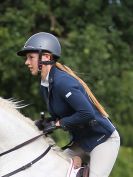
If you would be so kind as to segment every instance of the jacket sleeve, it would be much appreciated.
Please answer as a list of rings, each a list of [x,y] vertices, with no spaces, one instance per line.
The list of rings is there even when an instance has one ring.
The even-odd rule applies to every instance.
[[[88,99],[86,95],[85,90],[83,93],[83,87],[81,91],[81,87],[82,87],[79,82],[74,80],[68,79],[62,79],[61,82],[59,89],[60,94],[67,103],[71,106],[74,111],[74,114],[61,118],[60,122],[61,126],[62,127],[68,129],[78,125],[81,125],[89,123],[90,120],[94,119],[94,110],[92,104]]]

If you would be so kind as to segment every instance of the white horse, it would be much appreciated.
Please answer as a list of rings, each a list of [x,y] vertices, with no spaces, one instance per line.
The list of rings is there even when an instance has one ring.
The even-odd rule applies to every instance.
[[[0,98],[0,153],[1,153],[10,149],[25,141],[30,139],[40,134],[40,133],[34,124],[34,122],[28,118],[24,116],[16,109],[16,105],[11,101]],[[15,177],[66,177],[69,168],[70,162],[69,158],[65,156],[64,155],[59,149],[57,150],[56,148],[52,147],[46,155],[30,167],[13,175]],[[21,167],[35,159],[45,152],[44,151],[48,148],[49,144],[48,138],[44,136],[29,144],[12,152],[11,152],[0,157],[0,177],[4,176],[9,173]]]

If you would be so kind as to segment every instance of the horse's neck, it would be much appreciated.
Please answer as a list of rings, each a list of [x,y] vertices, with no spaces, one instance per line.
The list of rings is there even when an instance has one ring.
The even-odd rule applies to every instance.
[[[33,122],[29,120],[28,121],[22,117],[21,117],[19,113],[18,114],[16,118],[16,113],[11,111],[8,112],[7,110],[0,107],[0,150],[4,151],[9,149],[27,140],[41,133],[33,126]],[[45,151],[48,146],[48,144],[44,138],[39,138],[39,139],[32,143],[22,148],[1,157],[0,164],[1,165],[0,176],[3,175],[28,163],[34,159],[39,156]],[[27,171],[22,172],[22,177],[34,177],[38,176],[43,177],[45,172],[45,174],[51,173],[50,177],[63,177],[66,175],[60,174],[60,169],[62,169],[66,173],[69,163],[60,156],[52,150],[50,150],[48,154],[34,166],[31,170],[30,176]],[[51,172],[51,167],[52,169],[57,171],[57,175],[53,175],[53,172]],[[56,169],[56,165],[60,165],[62,166],[58,166],[57,169]],[[20,177],[21,177],[21,172],[18,176],[20,175]]]
[[[40,132],[36,129],[31,120],[28,120],[26,117],[25,120],[21,117],[14,117],[17,116],[11,113],[13,112],[11,112],[7,114],[6,110],[0,109],[0,127],[1,131],[0,136],[0,140],[2,140],[2,142],[1,147],[6,148],[16,145],[33,137],[34,136],[38,135]],[[43,144],[44,146],[44,141]]]
[[[7,114],[6,110],[0,108],[0,132],[1,130],[0,137],[0,143],[1,141],[0,148],[4,151],[5,151],[14,147],[36,136],[40,134],[40,133],[33,124],[32,121],[31,121],[26,118],[25,118],[18,114],[18,117],[14,117],[17,115],[12,112],[11,112]],[[22,156],[24,160],[25,156],[28,160],[30,156],[31,157],[35,157],[41,154],[48,146],[48,144],[44,138],[39,138],[39,139],[29,144],[24,147],[4,156],[3,158],[10,158],[10,154],[15,154],[16,157],[21,156]],[[10,159],[14,160],[13,158]]]
[[[34,124],[30,119],[23,116],[20,112],[15,109],[14,104],[7,101],[1,98],[0,99],[0,140],[3,142],[0,144],[0,148],[3,147],[5,148],[9,146],[14,145],[21,143],[26,140],[32,138],[32,137],[37,135],[40,134],[40,133]],[[44,141],[43,144],[44,146]]]

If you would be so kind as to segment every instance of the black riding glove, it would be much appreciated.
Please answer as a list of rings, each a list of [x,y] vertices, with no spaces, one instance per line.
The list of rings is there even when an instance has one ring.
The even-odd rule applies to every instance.
[[[52,133],[56,128],[57,130],[57,128],[54,121],[52,121],[48,123],[45,123],[43,131],[44,133],[48,134]]]
[[[52,121],[51,118],[47,118],[41,119],[43,118],[40,119],[35,121],[35,125],[37,126],[39,130],[43,130],[44,129],[46,124],[48,124]]]
[[[43,125],[44,120],[40,119],[36,121],[35,122],[36,127],[37,126],[39,130],[43,130],[44,128],[44,123]]]

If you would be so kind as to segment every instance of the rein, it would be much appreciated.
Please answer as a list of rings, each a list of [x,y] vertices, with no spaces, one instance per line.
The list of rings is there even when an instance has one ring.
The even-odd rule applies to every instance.
[[[5,175],[1,176],[2,177],[9,177],[28,168],[30,167],[45,156],[49,151],[53,145],[49,145],[49,147],[39,156],[32,161],[21,167]],[[13,148],[6,151],[0,154],[0,156],[2,156],[18,149],[26,145],[31,143],[32,142],[36,140],[40,137],[46,134],[47,133],[43,133],[39,135],[24,142],[18,145]]]
[[[14,151],[21,148],[22,147],[28,144],[29,144],[42,136],[46,134],[47,133],[43,133],[30,139],[12,148],[0,154],[0,157],[4,155]]]

